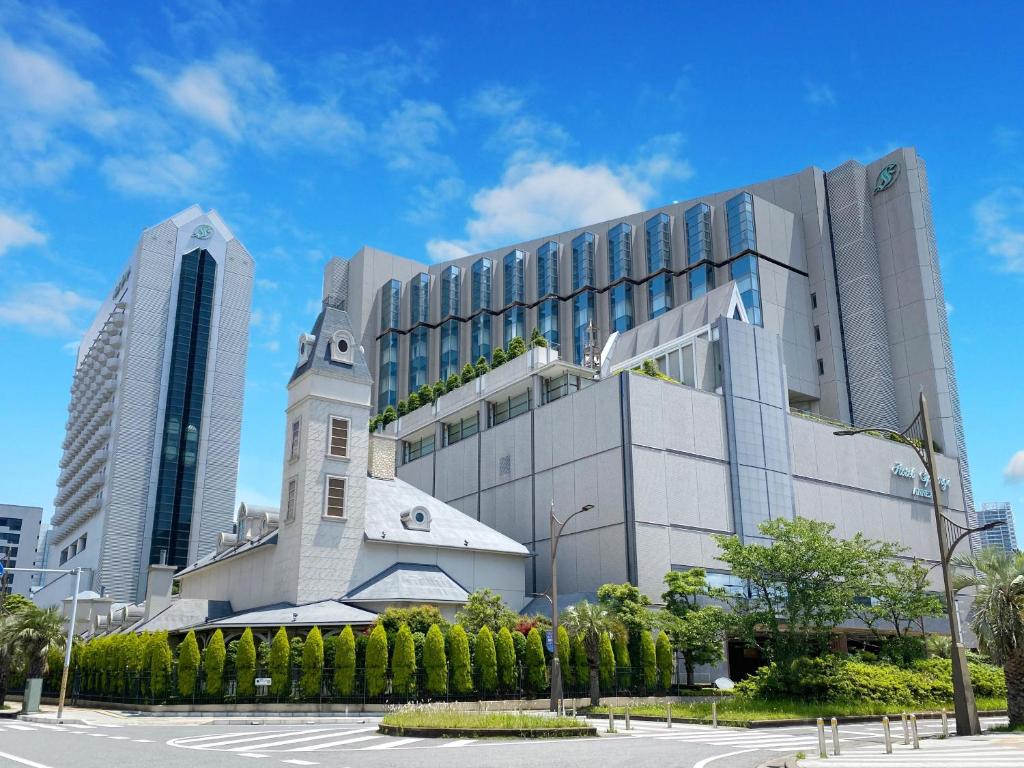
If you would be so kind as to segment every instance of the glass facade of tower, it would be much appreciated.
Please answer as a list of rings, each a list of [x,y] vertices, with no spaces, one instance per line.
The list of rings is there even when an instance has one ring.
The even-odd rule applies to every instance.
[[[586,285],[594,285],[594,258],[596,243],[596,236],[589,232],[584,232],[572,240],[573,290],[578,289]],[[595,304],[593,291],[586,291],[573,298],[573,325],[576,363],[581,365],[587,338],[587,325],[593,321]]]
[[[428,348],[429,330],[424,324],[416,328],[416,323],[426,323],[429,318],[429,294],[430,278],[427,273],[418,273],[410,283],[410,324],[412,328],[409,334],[409,393],[428,383]]]
[[[749,251],[756,250],[756,234],[752,196],[748,193],[744,192],[728,200],[726,204],[729,250],[730,257]],[[747,254],[731,262],[731,277],[737,284],[749,321],[756,325],[763,325],[757,255]]]
[[[630,276],[632,269],[632,226],[623,222],[609,230],[608,241],[609,280],[613,282],[618,279]],[[623,332],[633,327],[634,322],[633,299],[633,286],[626,282],[612,288],[610,292],[610,318],[612,331]]]
[[[558,294],[559,284],[559,268],[558,264],[559,244],[555,241],[548,241],[537,249],[537,257],[538,297]],[[550,347],[556,350],[559,348],[559,299],[547,299],[540,304],[538,310],[538,326],[541,333],[548,342]]]
[[[503,304],[507,306],[512,303],[524,301],[524,277],[526,253],[520,250],[514,250],[504,256],[503,263]],[[514,307],[505,311],[503,317],[503,342],[506,346],[513,337],[520,337],[526,340],[525,319],[525,307]]]
[[[178,281],[178,291],[171,350],[171,359],[164,412],[163,441],[161,447],[149,563],[160,563],[165,556],[166,565],[187,566],[194,500],[199,442],[202,423],[204,393],[216,279],[216,261],[206,250],[195,250],[183,255]]]
[[[713,254],[712,247],[711,207],[704,203],[700,203],[685,211],[687,250],[687,262],[688,266],[699,265],[688,271],[688,280],[689,296],[691,300],[700,297],[715,287],[715,277],[712,259]]]
[[[672,267],[671,220],[667,214],[660,213],[646,221],[646,250],[648,275],[663,269]],[[649,317],[654,318],[672,308],[674,304],[672,275],[664,274],[651,279],[648,283]]]
[[[440,346],[439,375],[442,380],[446,379],[452,374],[459,372],[459,321],[455,319],[445,319],[459,314],[460,308],[460,287],[461,271],[459,267],[452,265],[443,270],[441,274],[441,317],[443,321],[440,331]]]
[[[396,406],[398,398],[398,374],[399,338],[398,333],[392,330],[381,337],[379,344],[378,387],[378,410],[384,410],[387,406]],[[400,281],[393,279],[385,283],[381,290],[381,310],[380,325],[382,330],[397,329],[400,325],[400,307],[401,285]]]
[[[475,313],[479,310],[491,308],[492,299],[492,284],[493,262],[486,258],[481,258],[472,264],[471,277],[471,311]],[[471,319],[471,351],[470,362],[475,363],[481,356],[489,360],[491,355],[491,336],[492,316],[484,311]]]

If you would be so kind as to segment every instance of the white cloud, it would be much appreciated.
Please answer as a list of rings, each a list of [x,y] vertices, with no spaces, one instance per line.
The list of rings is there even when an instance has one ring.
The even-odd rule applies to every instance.
[[[279,496],[271,496],[263,491],[254,489],[250,487],[239,487],[236,492],[236,499],[240,504],[244,502],[248,504],[278,508],[281,502]]]
[[[1011,482],[1019,482],[1024,481],[1024,450],[1016,452],[1011,458],[1004,470],[1004,477]]]
[[[256,278],[255,283],[256,287],[265,290],[277,290],[278,286],[278,283],[272,280],[264,278]]]
[[[809,103],[816,106],[831,106],[836,104],[836,97],[831,87],[824,83],[815,83],[808,81],[804,81],[804,100]]]
[[[148,197],[184,199],[194,198],[202,192],[211,192],[207,182],[218,176],[223,166],[223,160],[211,142],[200,140],[187,150],[180,152],[158,146],[147,153],[110,156],[102,162],[101,169],[113,186],[124,192]]]
[[[973,213],[977,238],[989,254],[1000,260],[1000,268],[1004,271],[1024,274],[1024,187],[1008,186],[996,190],[976,203],[973,208]]]
[[[269,351],[274,353],[278,352],[280,348],[280,344],[278,340],[271,340],[263,344],[263,348]]]
[[[953,314],[955,310],[955,308],[953,304],[947,301],[946,300],[945,306],[947,317]]]
[[[682,138],[677,135],[668,135],[644,144],[642,155],[632,164],[616,167],[601,163],[579,165],[542,158],[527,160],[519,153],[507,168],[499,185],[477,192],[470,203],[475,213],[466,224],[466,238],[453,240],[433,239],[427,243],[428,254],[435,260],[451,259],[501,244],[531,238],[621,216],[642,210],[650,204],[660,185],[669,180],[684,180],[692,176],[691,166],[677,155]]]
[[[12,295],[0,301],[0,325],[20,326],[32,334],[45,336],[62,335],[78,332],[82,321],[88,314],[96,311],[100,305],[99,301],[70,290],[65,290],[52,283],[35,283],[26,285]]]
[[[435,147],[447,135],[454,131],[454,127],[443,108],[435,102],[404,100],[399,107],[392,111],[384,120],[379,131],[378,142],[381,151],[389,167],[394,170],[407,170],[426,172],[449,169],[452,164],[450,158],[436,151]]]
[[[42,245],[47,241],[47,236],[38,230],[31,224],[26,216],[22,216],[8,212],[0,211],[0,256],[3,256],[6,251],[12,248],[33,245]]]

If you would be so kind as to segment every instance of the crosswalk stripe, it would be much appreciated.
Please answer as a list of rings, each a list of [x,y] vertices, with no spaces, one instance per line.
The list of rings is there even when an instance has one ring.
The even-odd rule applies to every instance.
[[[380,744],[361,748],[362,751],[390,749],[406,745],[413,742],[421,741],[423,739],[419,737],[408,738],[410,737],[403,737],[398,740],[392,741],[384,744]]]
[[[314,765],[318,765],[320,763],[298,759],[286,759],[281,761],[288,764],[306,766]]]
[[[111,736],[107,738],[109,738],[113,740],[128,740],[131,738],[127,736]]]
[[[252,735],[253,731],[251,729],[246,731],[233,733],[209,735],[193,737],[186,737],[173,740],[175,745],[186,746],[203,742],[240,736]],[[280,734],[288,732],[274,731],[274,733]]]
[[[35,728],[28,726],[17,724],[7,723],[6,727],[12,730],[29,731],[35,730]]]
[[[267,758],[268,755],[256,753],[238,753],[240,756],[254,758]]]
[[[377,728],[365,728],[345,731],[336,729],[318,729],[302,731],[295,731],[288,733],[279,733],[271,736],[249,739],[238,739],[231,741],[203,745],[201,749],[218,749],[228,744],[246,742],[244,746],[238,747],[231,747],[226,751],[245,751],[253,746],[253,741],[260,740],[264,742],[257,747],[261,749],[268,749],[289,744],[312,741],[360,732],[366,732]],[[315,734],[313,735],[300,735],[296,738],[279,738],[284,735],[290,737],[294,734]],[[278,739],[274,741],[267,741],[267,739]]]
[[[132,739],[133,742],[138,743],[153,743],[153,741],[148,739]]]
[[[383,737],[379,734],[370,735],[345,739],[328,743],[311,745],[295,748],[288,751],[303,752],[316,751],[342,745],[366,741]]]
[[[446,748],[455,747],[462,747],[471,744],[475,743],[475,739],[460,739],[452,741],[440,745],[438,746]]]

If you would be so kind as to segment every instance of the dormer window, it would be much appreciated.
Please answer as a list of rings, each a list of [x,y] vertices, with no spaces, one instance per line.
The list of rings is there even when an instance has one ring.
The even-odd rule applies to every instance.
[[[411,509],[400,512],[400,519],[404,527],[409,530],[430,531],[430,526],[431,516],[429,511],[426,507],[420,506],[416,506]]]
[[[314,349],[316,341],[316,337],[307,333],[303,333],[299,336],[298,345],[298,350],[299,364],[303,364],[308,360]]]
[[[353,354],[354,340],[351,333],[346,330],[338,330],[332,335],[330,347],[331,360],[338,363],[353,364]]]

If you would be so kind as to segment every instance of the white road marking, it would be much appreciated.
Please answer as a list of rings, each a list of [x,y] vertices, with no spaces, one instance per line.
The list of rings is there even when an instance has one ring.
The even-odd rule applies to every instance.
[[[128,740],[131,738],[127,736],[109,736],[108,738],[112,739],[113,740]]]
[[[224,734],[220,740],[212,739],[197,745],[198,739],[188,741],[186,745],[198,749],[217,749],[233,744],[239,744],[276,739],[295,735],[315,733],[321,734],[326,731],[337,730],[328,728],[316,728],[297,731],[285,731],[275,730],[268,733],[253,735],[252,731],[247,731],[243,738],[225,738],[233,736],[237,737],[242,734]],[[178,740],[179,745],[183,740]]]
[[[252,735],[253,731],[251,729],[244,732],[239,732],[223,734],[218,734],[194,737],[183,737],[170,740],[174,746],[187,746],[192,744],[196,744],[201,742],[234,737]],[[276,730],[275,733],[283,733]]]
[[[133,742],[138,743],[153,743],[153,741],[148,739],[132,739]]]
[[[423,739],[419,737],[407,738],[409,737],[403,737],[398,740],[387,743],[370,746],[361,748],[361,751],[378,750],[390,749],[400,747],[413,742],[421,741]]]
[[[287,764],[305,766],[317,765],[320,763],[298,759],[288,759],[280,761]]]
[[[757,750],[753,749],[743,749],[709,757],[695,763],[692,768],[704,768],[713,761],[724,758]]]
[[[8,753],[0,752],[0,758],[5,758],[14,762],[34,768],[49,768],[51,767],[33,761],[28,759],[19,757]]]
[[[288,751],[300,752],[316,751],[336,746],[376,739],[383,737],[379,734],[365,736],[352,738],[321,744],[311,745],[303,747],[298,747]]]
[[[240,756],[252,758],[265,758],[269,755],[255,753],[236,753]]]
[[[337,736],[370,731],[377,731],[373,728],[353,729],[349,731],[333,729],[317,729],[321,731],[315,735],[283,739],[275,741],[267,741],[259,745],[258,748],[269,750],[285,745],[320,740]],[[251,743],[241,747],[230,747],[225,751],[244,751],[251,748]],[[201,749],[218,749],[225,743],[206,744]],[[311,733],[311,731],[300,731],[295,733]],[[292,734],[278,734],[275,738],[284,735]]]
[[[17,724],[9,723],[5,726],[11,730],[32,731],[36,729],[34,727]]]
[[[461,739],[453,741],[438,745],[443,748],[456,747],[461,747],[469,745],[475,743],[475,739]]]

